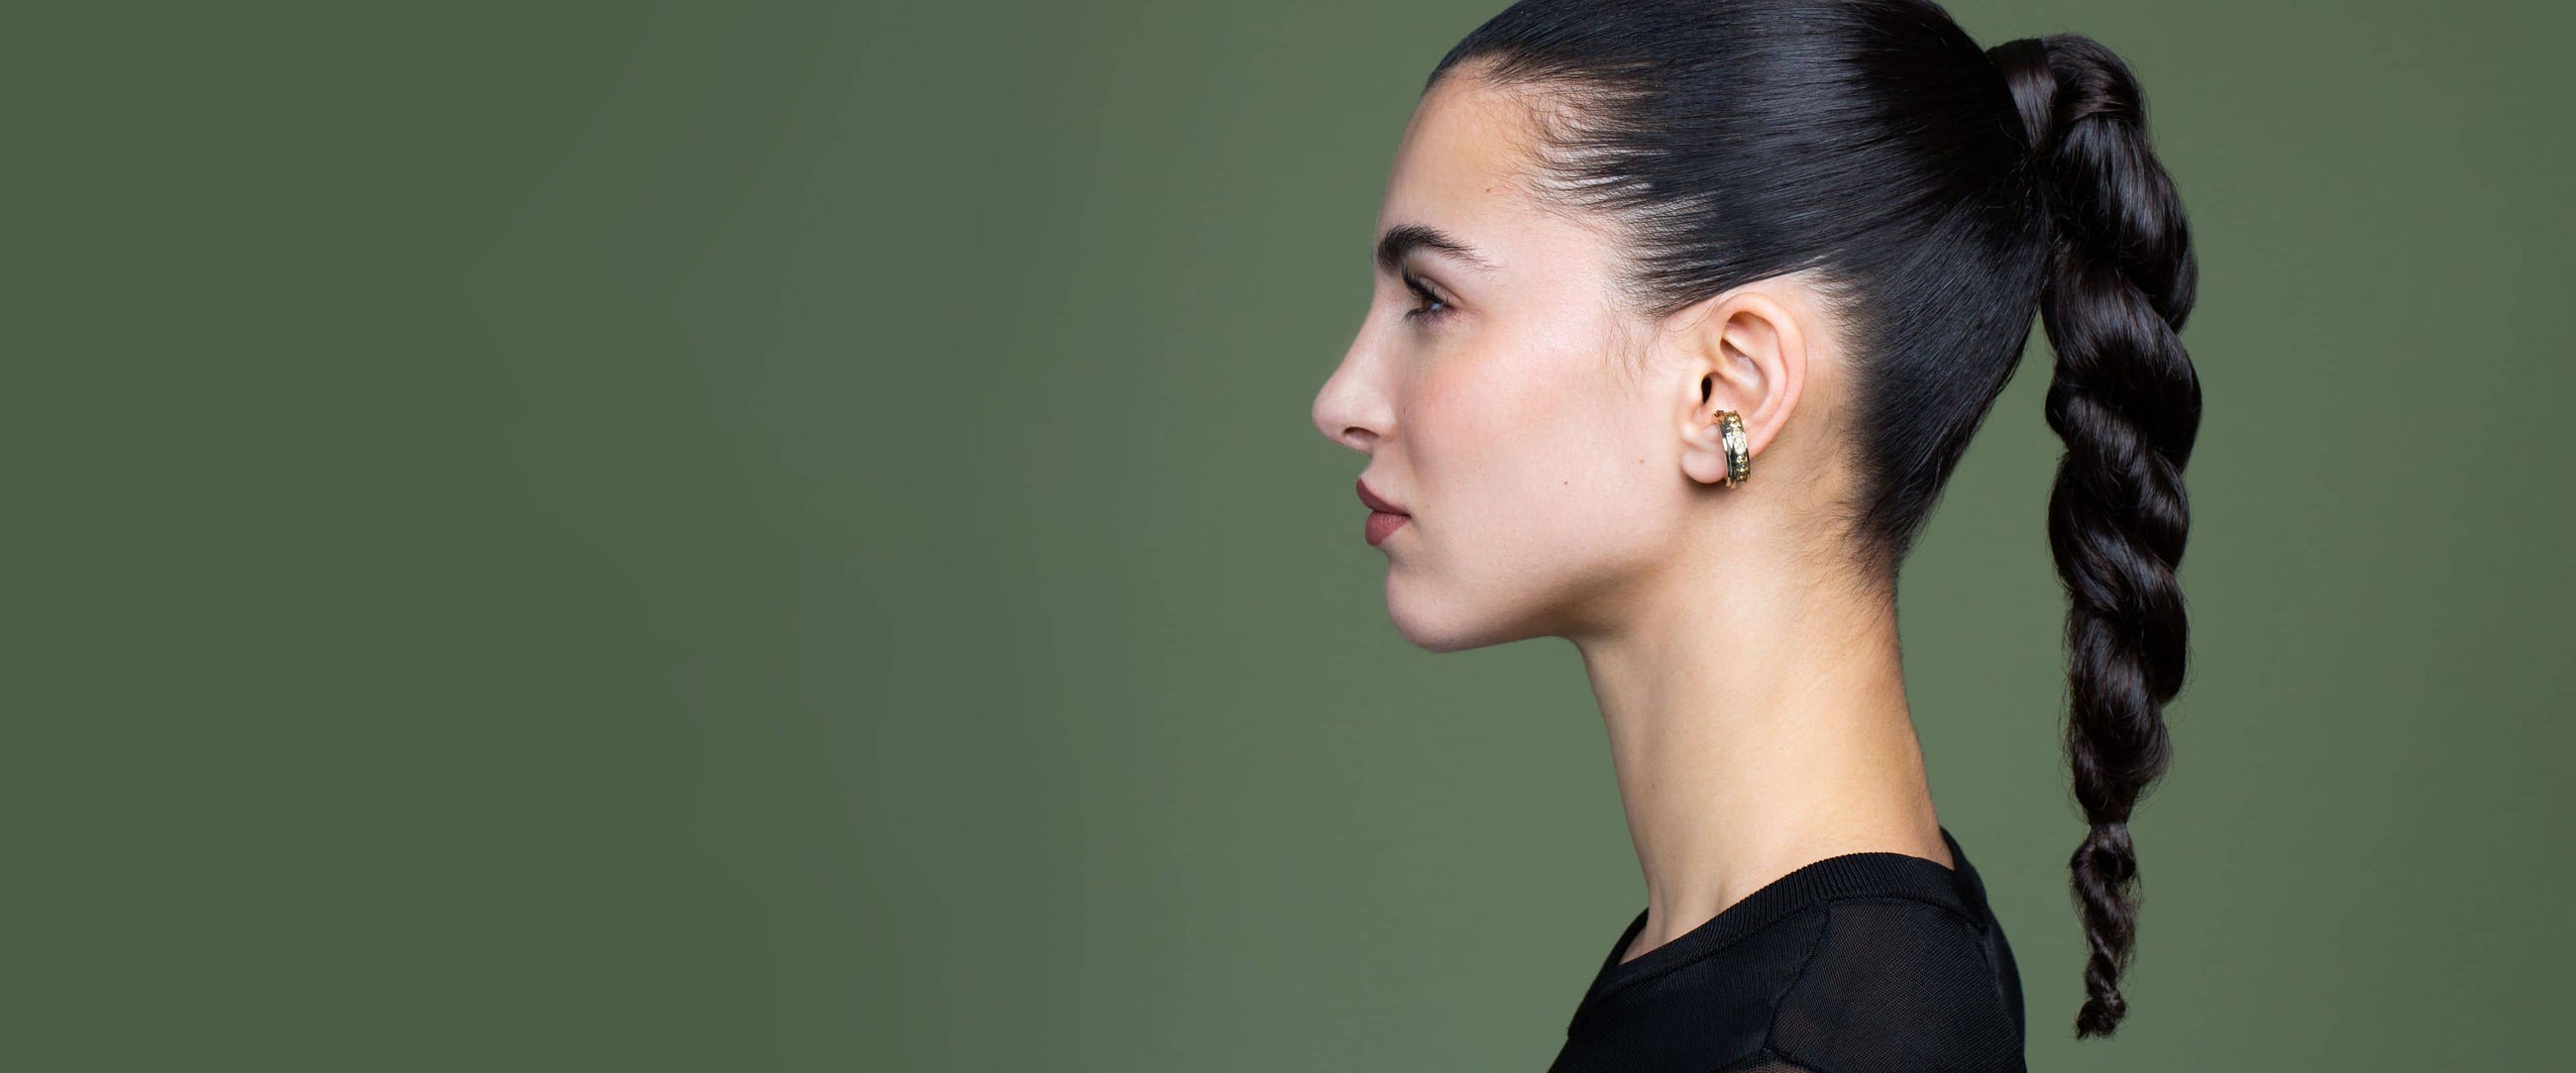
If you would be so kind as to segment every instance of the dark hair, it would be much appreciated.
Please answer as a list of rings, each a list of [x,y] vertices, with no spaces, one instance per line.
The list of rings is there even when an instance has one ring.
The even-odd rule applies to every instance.
[[[2047,519],[2056,567],[2068,595],[2069,718],[2064,732],[2075,796],[2092,828],[2070,861],[2070,886],[2091,948],[2076,1036],[2112,1033],[2127,1010],[2116,983],[2134,955],[2137,867],[2127,819],[2169,762],[2162,708],[2182,686],[2188,625],[2175,573],[2189,524],[2182,474],[2199,425],[2199,384],[2178,334],[2193,304],[2196,271],[2181,202],[2148,142],[2142,93],[2124,61],[2091,38],[2063,33],[1982,48],[1930,0],[1521,0],[1471,33],[1438,62],[1425,90],[1463,64],[1494,85],[1536,90],[1542,190],[1571,208],[1607,212],[1623,225],[1631,256],[1615,286],[1638,310],[1661,316],[1748,281],[1813,268],[1851,346],[1857,491],[1841,517],[1857,568],[1888,589],[1968,441],[2019,362],[2036,311],[2056,357],[2045,418],[2065,442]]]

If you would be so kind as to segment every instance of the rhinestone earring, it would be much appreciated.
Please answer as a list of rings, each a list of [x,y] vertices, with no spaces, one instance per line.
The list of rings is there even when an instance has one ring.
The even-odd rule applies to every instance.
[[[1716,413],[1720,423],[1721,441],[1726,454],[1728,473],[1719,483],[1723,485],[1741,485],[1749,476],[1750,461],[1749,440],[1739,413],[1729,410],[1721,410]]]

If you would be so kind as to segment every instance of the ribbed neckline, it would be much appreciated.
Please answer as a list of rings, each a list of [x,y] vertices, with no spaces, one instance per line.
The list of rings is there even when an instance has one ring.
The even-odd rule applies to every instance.
[[[1839,855],[1806,864],[1763,886],[1690,931],[1624,964],[1617,960],[1645,925],[1650,909],[1641,909],[1611,948],[1569,1024],[1569,1033],[1593,1007],[1623,988],[1714,955],[1741,938],[1790,915],[1834,899],[1864,897],[1908,898],[1946,907],[1974,921],[1982,921],[1986,912],[1983,883],[1957,841],[1944,825],[1939,832],[1958,867],[1955,871],[1927,858],[1889,851],[1871,851]]]

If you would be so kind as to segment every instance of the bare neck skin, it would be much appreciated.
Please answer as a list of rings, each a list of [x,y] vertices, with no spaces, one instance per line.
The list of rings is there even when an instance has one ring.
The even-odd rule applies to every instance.
[[[1620,958],[1624,962],[1688,932],[1768,883],[1805,864],[1844,853],[1893,850],[1955,868],[1941,837],[1902,683],[1894,609],[1887,595],[1866,596],[1757,541],[1731,541],[1724,575],[1684,568],[1622,601],[1617,629],[1574,637],[1605,719],[1618,785],[1648,893],[1647,923]]]

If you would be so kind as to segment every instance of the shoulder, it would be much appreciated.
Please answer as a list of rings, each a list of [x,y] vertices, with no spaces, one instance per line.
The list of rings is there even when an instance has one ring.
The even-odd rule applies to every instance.
[[[2019,987],[2006,988],[2000,974],[2011,971],[1985,927],[1951,908],[1903,898],[1856,898],[1832,901],[1826,908],[1824,926],[1797,978],[1782,996],[1771,1026],[1769,1051],[1801,1066],[1850,1073],[1938,1070],[2023,1071],[2020,1019],[2009,1004]]]

